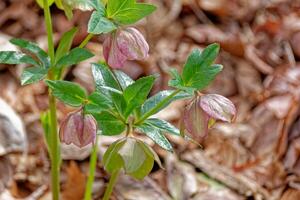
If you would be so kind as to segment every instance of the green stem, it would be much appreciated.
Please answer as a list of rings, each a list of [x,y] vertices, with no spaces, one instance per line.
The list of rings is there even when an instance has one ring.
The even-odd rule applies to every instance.
[[[98,144],[97,146],[98,140],[98,134],[96,137],[96,141],[93,147],[92,153],[90,159],[89,171],[89,175],[86,187],[84,198],[84,200],[91,200],[92,198],[92,188],[94,180],[95,172],[97,164],[97,158]]]
[[[144,121],[157,112],[167,103],[175,96],[182,90],[178,89],[176,90],[168,96],[165,98],[154,107],[142,116],[142,118],[138,120],[135,124],[136,125],[142,124]]]
[[[79,46],[79,48],[84,48],[87,44],[92,38],[94,35],[91,33],[89,33],[86,37],[81,43]]]
[[[120,170],[117,170],[113,172],[110,178],[109,183],[105,191],[105,193],[103,199],[104,200],[109,200],[110,197],[113,190],[113,188],[118,178],[118,177]]]
[[[49,143],[50,143],[49,147],[49,152],[51,160],[51,179],[52,199],[55,200],[59,200],[60,186],[60,175],[59,177],[60,169],[60,151],[59,140],[57,132],[57,125],[56,104],[56,100],[52,93],[50,89],[48,89],[49,97],[50,120],[51,134]],[[55,55],[53,37],[52,23],[50,9],[47,0],[43,0],[44,6],[44,14],[48,40],[48,50],[50,58],[51,64],[51,66],[53,66],[55,61]],[[53,75],[51,70],[49,70],[48,77],[51,81],[52,80],[54,79],[54,75]]]

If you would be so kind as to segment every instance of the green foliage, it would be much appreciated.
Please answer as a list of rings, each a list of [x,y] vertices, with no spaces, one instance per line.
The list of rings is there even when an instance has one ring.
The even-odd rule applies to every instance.
[[[75,48],[58,60],[56,67],[60,68],[64,66],[70,66],[78,63],[90,58],[94,56],[92,53],[87,50],[83,48]]]
[[[146,176],[150,173],[152,169],[154,164],[154,160],[160,164],[160,161],[157,155],[148,145],[143,142],[139,140],[134,138],[129,137],[117,141],[112,144],[107,150],[104,155],[103,159],[103,163],[106,170],[111,173],[122,168],[125,172],[127,174],[139,180],[143,179]]]
[[[149,76],[147,77],[141,78],[139,79],[135,82],[127,87],[124,91],[124,98],[126,102],[126,106],[125,117],[127,117],[131,114],[133,110],[142,105],[145,101],[154,83],[155,79],[155,77],[153,76]]]
[[[168,122],[167,121],[155,118],[150,118],[145,121],[145,123],[155,127],[156,128],[162,131],[163,132],[167,132],[174,135],[179,136],[180,136],[180,131],[174,126]]]
[[[36,0],[36,1],[41,8],[44,8],[44,5],[43,1],[45,0]],[[54,0],[47,0],[48,2],[48,6],[51,6],[54,2]]]
[[[19,52],[11,51],[0,51],[0,63],[7,64],[23,64],[21,63],[30,64],[35,66],[39,66],[39,63],[38,63],[31,57],[25,54]]]
[[[184,66],[182,76],[175,70],[171,71],[173,78],[169,83],[170,86],[185,90],[190,93],[194,90],[201,90],[208,86],[215,77],[222,69],[222,65],[212,65],[217,56],[219,51],[219,44],[212,44],[205,48],[202,53],[197,49],[192,52],[188,58]]]
[[[91,33],[95,34],[108,33],[118,28],[117,27],[117,26],[111,21],[105,17],[103,12],[97,10],[92,13],[92,14],[88,24],[88,32]]]
[[[44,68],[38,67],[31,67],[24,69],[24,70],[21,76],[21,85],[26,85],[30,84],[35,83],[45,78],[48,72],[48,70]]]
[[[150,138],[157,144],[161,147],[168,151],[172,152],[173,150],[172,146],[168,140],[163,134],[160,128],[158,128],[150,124],[146,123],[145,123],[138,126],[137,129],[138,130],[146,135]]]
[[[125,25],[132,24],[151,14],[154,10],[155,11],[156,7],[150,4],[138,3],[137,4],[135,0],[126,0],[122,1],[118,0],[109,0],[107,4],[107,18],[112,19],[118,23]]]
[[[69,52],[71,48],[73,41],[74,38],[78,30],[76,27],[75,27],[70,30],[64,33],[63,36],[62,36],[57,49],[56,51],[55,58],[55,62],[57,62],[59,60]]]
[[[10,42],[15,45],[18,46],[23,49],[28,51],[38,57],[41,62],[43,67],[45,68],[49,68],[50,66],[50,59],[46,52],[43,50],[36,44],[32,42],[27,41],[22,39],[11,39]]]
[[[75,107],[80,107],[86,100],[87,99],[86,92],[80,85],[67,81],[62,81],[58,80],[56,81],[46,80],[46,84],[52,89],[53,95],[61,101],[68,105]]]
[[[125,130],[126,126],[126,125],[120,118],[115,115],[117,114],[111,114],[113,113],[106,111],[104,111],[99,114],[94,114],[94,116],[98,123],[101,128],[103,136],[104,135],[117,135],[121,133]]]
[[[95,113],[99,113],[107,109],[110,109],[113,105],[112,106],[112,101],[108,97],[101,93],[97,92],[93,92],[88,98],[88,103],[86,103],[85,107],[85,111],[92,114]]]

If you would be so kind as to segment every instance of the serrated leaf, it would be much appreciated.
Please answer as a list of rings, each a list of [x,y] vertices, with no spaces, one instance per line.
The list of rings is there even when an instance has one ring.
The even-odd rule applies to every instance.
[[[82,48],[77,48],[73,49],[68,53],[64,56],[58,61],[56,66],[59,67],[65,66],[69,66],[77,64],[94,56],[93,54],[86,49]]]
[[[103,111],[104,110],[108,109],[112,107],[112,101],[106,96],[105,95],[98,92],[93,92],[88,98],[88,102],[85,106],[85,111],[89,113],[99,113]]]
[[[134,81],[125,73],[121,71],[117,70],[113,71],[115,72],[115,75],[122,88],[122,90],[124,90],[130,85],[134,83]]]
[[[137,3],[132,7],[124,9],[119,11],[114,15],[113,19],[120,23],[124,25],[127,25],[135,23],[140,20],[149,15],[156,10],[156,7],[154,5],[141,3]]]
[[[122,0],[124,1],[116,0],[109,0],[107,3],[107,15],[112,18],[117,14],[115,13],[117,13],[124,9],[129,8],[133,6],[134,6],[135,2],[135,0]]]
[[[50,59],[46,52],[43,50],[36,44],[32,42],[27,41],[22,39],[11,39],[10,41],[11,43],[32,53],[39,58],[39,59],[42,63],[44,68],[49,68],[50,66]]]
[[[46,80],[47,85],[52,89],[53,95],[61,101],[68,105],[75,107],[80,107],[86,100],[86,91],[79,85],[78,84],[67,81],[63,81],[59,80],[56,81]]]
[[[107,18],[103,16],[103,12],[99,11],[94,11],[92,14],[90,19],[88,23],[88,32],[90,33],[97,34],[108,33],[116,29],[117,29],[116,25],[108,19]]]
[[[119,119],[108,111],[104,111],[100,113],[102,114],[94,114],[94,116],[98,123],[102,131],[102,134],[105,135],[117,135],[121,133],[125,130],[126,127],[124,123]]]
[[[157,144],[168,151],[172,152],[173,150],[172,146],[168,140],[161,132],[161,131],[153,126],[151,126],[147,124],[141,124],[143,125],[139,125],[137,128],[139,131],[145,134],[150,138]]]
[[[75,27],[70,30],[64,33],[63,36],[62,36],[57,49],[56,51],[55,58],[56,62],[61,58],[67,54],[71,48],[74,37],[78,30],[79,29]]]
[[[174,91],[175,90],[165,90],[159,92],[153,96],[147,99],[143,105],[141,107],[141,114],[143,115],[149,111],[156,106],[160,104],[161,104],[160,110],[159,108],[156,113],[158,112],[169,105],[172,102],[176,100],[182,99],[190,97],[190,95],[186,93],[182,92],[181,92],[175,96],[167,102],[163,104],[162,105],[161,102],[163,100],[167,97],[171,95]],[[154,112],[153,114],[155,114]]]
[[[20,52],[10,51],[0,51],[0,63],[7,64],[19,64],[23,63],[27,64],[31,64],[35,66],[39,66],[39,62],[38,64],[34,59],[27,55]]]
[[[182,78],[184,86],[189,87],[196,88],[194,89],[200,90],[204,88],[209,85],[209,84],[222,69],[221,65],[212,65],[218,54],[220,48],[218,44],[212,44],[205,48],[202,53],[197,49],[192,52],[188,58],[185,65],[183,69]]]
[[[123,95],[126,102],[126,106],[125,117],[129,116],[134,109],[142,105],[145,101],[154,83],[155,79],[155,77],[153,76],[147,76],[149,77],[144,77],[139,79],[132,84],[127,87],[124,91]]]
[[[105,7],[103,2],[100,0],[88,0],[90,5],[95,9],[98,11],[103,13],[104,16],[105,11]]]
[[[167,121],[155,118],[150,118],[145,121],[145,123],[155,127],[161,130],[161,131],[170,133],[177,136],[180,136],[180,131],[174,126],[168,122]]]
[[[45,78],[48,72],[48,70],[44,68],[38,67],[28,67],[30,68],[25,68],[21,76],[21,85],[26,85],[34,83],[39,81]]]

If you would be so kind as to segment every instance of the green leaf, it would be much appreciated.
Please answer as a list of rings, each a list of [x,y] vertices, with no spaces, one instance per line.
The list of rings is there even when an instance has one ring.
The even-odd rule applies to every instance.
[[[143,105],[141,107],[141,113],[142,115],[146,113],[152,109],[154,107],[161,103],[162,100],[171,95],[174,91],[175,90],[165,90],[159,92],[153,96],[147,99]],[[187,98],[191,97],[192,96],[188,94],[183,92],[181,92],[175,96],[169,101],[162,105],[161,106],[157,111],[158,112],[166,107],[172,102],[176,100]]]
[[[92,14],[90,19],[88,23],[88,32],[90,33],[97,34],[108,33],[116,29],[117,29],[116,25],[108,19],[107,18],[103,16],[103,12],[99,11],[94,11]]]
[[[100,113],[102,114],[94,114],[94,116],[98,123],[100,128],[101,128],[103,136],[104,135],[118,135],[124,131],[126,127],[124,123],[114,115],[107,111],[104,111]]]
[[[180,132],[179,129],[178,129],[174,126],[168,122],[160,119],[154,118],[150,118],[145,121],[145,123],[155,127],[161,130],[161,131],[170,133],[177,136],[180,136]]]
[[[127,25],[135,23],[140,20],[149,15],[156,10],[156,8],[155,6],[150,4],[138,3],[139,4],[135,4],[133,7],[121,10],[114,15],[113,19],[120,23],[124,25]]]
[[[155,77],[153,76],[147,76],[149,77],[144,77],[139,79],[135,82],[127,87],[124,91],[123,95],[126,102],[126,106],[125,117],[129,116],[134,109],[142,105],[145,101],[154,83],[155,79]]]
[[[103,17],[105,13],[105,7],[102,1],[100,0],[88,0],[90,5],[95,9],[98,11],[103,13]]]
[[[93,5],[92,5],[90,0],[63,0],[63,2],[73,9],[78,9],[84,11],[88,11],[93,10]]]
[[[48,70],[44,68],[38,67],[28,67],[30,68],[25,68],[21,76],[21,85],[26,85],[34,83],[39,81],[45,78],[48,72]]]
[[[104,167],[107,172],[112,173],[116,170],[123,168],[124,164],[124,162],[122,158],[118,153],[119,150],[123,145],[126,141],[125,139],[120,139],[122,140],[117,140],[116,142],[112,143],[106,151],[103,157],[103,163]]]
[[[11,39],[10,41],[11,43],[32,53],[39,58],[39,59],[42,63],[45,69],[50,67],[50,59],[45,51],[41,49],[38,45],[32,42],[27,41],[22,39]]]
[[[20,52],[10,51],[0,51],[0,63],[7,64],[19,64],[23,63],[27,64],[31,64],[35,66],[39,66],[39,62],[38,64],[34,59],[27,55]]]
[[[133,7],[135,4],[135,0],[122,0],[124,1],[116,0],[108,0],[107,5],[107,13],[108,17],[113,18],[116,14],[124,9]]]
[[[115,70],[114,72],[116,77],[122,88],[122,90],[124,90],[130,85],[134,83],[134,81],[125,73],[119,70]]]
[[[123,145],[118,152],[120,156],[121,156],[124,162],[124,166],[125,172],[129,174],[137,171],[143,164],[146,158],[146,156],[142,147],[138,144],[136,139],[128,137]]]
[[[212,65],[218,54],[220,48],[218,44],[212,44],[210,45],[202,51],[202,54],[198,49],[194,50],[188,58],[184,67],[182,75],[182,79],[184,84],[184,86],[195,88],[195,89],[200,90],[204,88],[209,85],[209,84],[222,69],[223,68],[219,65]]]
[[[108,109],[112,107],[112,101],[106,96],[105,95],[98,92],[93,92],[88,98],[88,102],[85,106],[85,111],[89,113],[99,113],[103,111],[104,110]]]
[[[43,1],[45,0],[36,0],[36,1],[41,8],[44,8],[44,5]],[[48,0],[48,6],[51,6],[53,4],[54,0]]]
[[[53,95],[61,101],[68,105],[75,107],[80,107],[86,100],[86,91],[79,85],[78,84],[67,81],[63,81],[59,80],[56,81],[46,80],[47,85],[52,89]]]
[[[74,37],[78,30],[79,29],[75,27],[70,30],[64,33],[61,39],[57,49],[56,51],[55,58],[56,62],[61,58],[67,54],[71,48],[73,41]]]
[[[76,49],[72,49],[69,53],[64,56],[57,62],[57,66],[60,67],[65,66],[69,66],[74,65],[78,63],[88,59],[94,56],[92,53],[87,50],[83,48],[74,48]]]
[[[146,124],[141,124],[143,125],[139,125],[137,128],[139,131],[145,134],[150,138],[157,144],[168,151],[172,152],[173,150],[172,146],[168,140],[161,132],[161,130],[153,126]]]
[[[101,93],[103,93],[112,99],[115,107],[119,112],[119,113],[123,114],[126,106],[126,103],[122,94],[122,89],[113,74],[109,68],[109,67],[104,64],[94,64],[96,63],[92,64],[92,72],[96,85],[96,90]]]
[[[154,159],[159,166],[159,167],[163,169],[163,167],[159,157],[157,154],[149,145],[142,141],[139,141],[142,147],[147,155],[152,157],[152,159]]]

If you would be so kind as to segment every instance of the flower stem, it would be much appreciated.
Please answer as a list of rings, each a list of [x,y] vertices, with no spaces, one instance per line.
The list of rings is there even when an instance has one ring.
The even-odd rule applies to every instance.
[[[97,155],[98,147],[97,142],[98,144],[98,136],[99,138],[98,134],[96,137],[96,141],[93,147],[92,153],[90,159],[89,171],[89,175],[85,191],[84,200],[91,200],[92,198],[92,188],[94,180],[95,172],[97,164]]]
[[[113,190],[113,188],[118,178],[118,177],[120,170],[119,168],[118,170],[114,171],[111,176],[109,182],[109,183],[105,191],[105,193],[103,199],[104,200],[109,200],[110,197]]]
[[[84,48],[87,44],[92,38],[94,35],[91,33],[89,33],[86,37],[81,43],[79,46],[79,48]]]
[[[59,200],[60,186],[60,178],[59,174],[60,170],[60,151],[59,140],[57,132],[57,125],[56,104],[56,100],[54,96],[52,95],[52,91],[48,88],[49,98],[50,120],[51,134],[49,142],[49,152],[51,160],[51,179],[52,199],[55,200]],[[47,33],[48,41],[48,50],[51,63],[51,66],[53,66],[55,61],[55,55],[53,37],[52,23],[50,9],[48,4],[48,0],[43,0],[44,8],[44,14]],[[48,73],[48,77],[51,81],[52,80],[54,79],[54,75],[53,75],[51,70],[50,69]]]
[[[142,116],[142,118],[138,120],[135,124],[137,125],[141,124],[149,117],[154,114],[158,111],[175,96],[182,90],[178,89],[176,90],[168,96],[165,98],[154,107]]]

